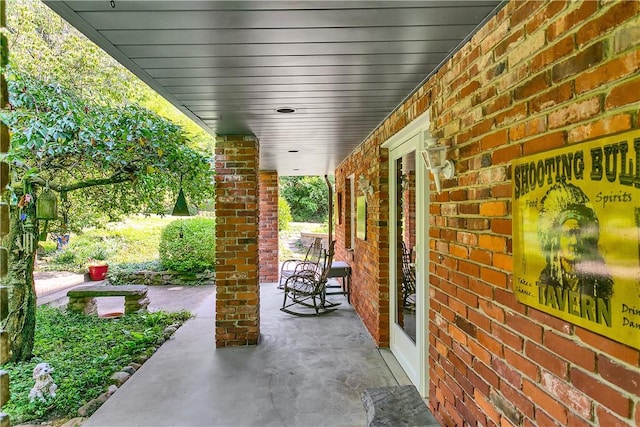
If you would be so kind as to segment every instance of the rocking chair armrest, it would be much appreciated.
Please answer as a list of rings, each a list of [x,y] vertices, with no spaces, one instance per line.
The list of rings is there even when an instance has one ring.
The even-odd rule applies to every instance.
[[[296,265],[293,271],[293,274],[301,273],[303,272],[316,271],[318,268],[318,264],[317,262],[307,261],[302,261]]]
[[[284,289],[285,293],[289,290],[295,290],[297,291],[303,288],[307,288],[312,285],[316,282],[316,278],[314,273],[309,271],[304,271],[292,275],[287,278],[284,283]]]
[[[304,261],[300,259],[289,259],[282,262],[280,269],[281,274],[294,272],[298,265],[299,264]]]
[[[288,264],[294,263],[295,264],[302,262],[304,262],[304,260],[299,258],[293,258],[289,259],[282,261],[282,265],[284,266]]]

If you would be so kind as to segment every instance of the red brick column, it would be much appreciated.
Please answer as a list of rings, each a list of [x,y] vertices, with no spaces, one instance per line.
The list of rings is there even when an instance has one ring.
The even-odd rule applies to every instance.
[[[259,279],[261,283],[268,282],[278,282],[278,276],[279,235],[278,224],[278,176],[277,171],[260,171],[259,176],[259,189],[260,199],[259,206],[260,210],[259,223]]]
[[[253,136],[218,136],[216,140],[215,158],[216,162],[216,331],[216,347],[251,345],[257,344],[259,336],[259,291],[258,268],[258,141]]]

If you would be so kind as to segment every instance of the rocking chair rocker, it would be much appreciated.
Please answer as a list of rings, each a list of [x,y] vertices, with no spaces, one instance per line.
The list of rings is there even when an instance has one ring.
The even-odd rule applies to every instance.
[[[334,251],[335,241],[332,241],[321,263],[321,269],[315,269],[310,265],[308,270],[300,270],[286,279],[284,283],[284,299],[282,308],[280,310],[286,313],[298,316],[310,316],[327,314],[336,310],[336,306],[341,303],[333,303],[326,300],[326,287],[328,276],[332,263]]]

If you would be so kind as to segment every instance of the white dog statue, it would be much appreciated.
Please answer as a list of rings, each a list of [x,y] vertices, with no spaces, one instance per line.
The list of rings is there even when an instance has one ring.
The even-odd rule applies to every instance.
[[[35,380],[35,384],[29,393],[30,401],[33,401],[37,398],[44,402],[45,400],[45,394],[55,398],[56,394],[57,386],[52,379],[51,374],[54,370],[48,363],[42,362],[44,363],[38,363],[34,369],[33,373],[33,377]]]

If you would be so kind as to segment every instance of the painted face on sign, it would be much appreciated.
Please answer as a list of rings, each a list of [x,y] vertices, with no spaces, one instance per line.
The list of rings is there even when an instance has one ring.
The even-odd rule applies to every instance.
[[[581,227],[579,223],[576,219],[569,219],[562,224],[560,232],[560,255],[561,259],[569,263],[573,263],[580,257],[580,251]]]

